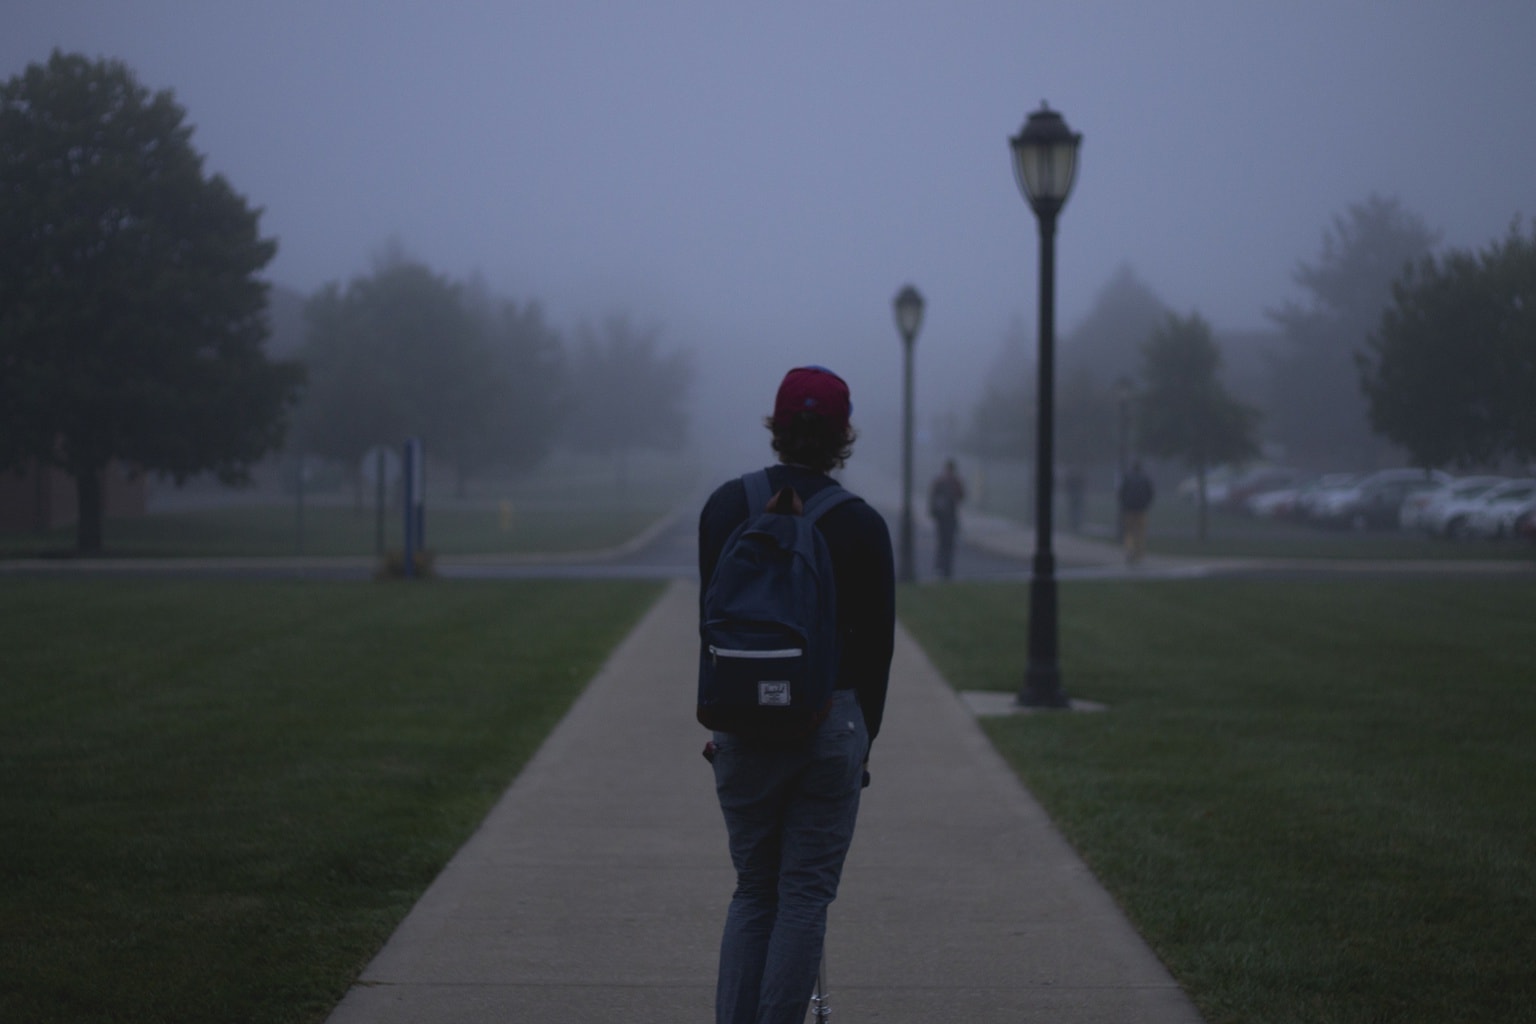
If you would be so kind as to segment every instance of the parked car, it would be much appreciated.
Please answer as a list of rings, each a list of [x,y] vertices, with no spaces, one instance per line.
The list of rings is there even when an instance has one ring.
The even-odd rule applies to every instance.
[[[1536,504],[1536,480],[1530,479],[1513,480],[1484,493],[1480,503],[1468,513],[1467,534],[1473,537],[1489,539],[1499,539],[1513,534],[1515,521]]]
[[[1359,487],[1357,496],[1342,509],[1338,520],[1354,529],[1394,529],[1399,527],[1402,506],[1407,499],[1417,494],[1442,489],[1447,486],[1445,481],[1432,478],[1405,479],[1393,478],[1364,483]]]
[[[1322,492],[1335,487],[1348,485],[1358,478],[1359,474],[1345,473],[1330,474],[1299,477],[1289,485],[1261,491],[1250,496],[1244,501],[1244,510],[1249,514],[1259,518],[1297,519],[1305,517],[1303,510],[1305,503],[1315,499]]]
[[[1455,480],[1451,483],[1438,483],[1407,495],[1399,507],[1398,525],[1402,530],[1417,531],[1420,527],[1423,511],[1435,500],[1449,494],[1455,484]]]
[[[1209,468],[1205,475],[1206,500],[1208,504],[1213,504],[1218,500],[1217,495],[1223,494],[1237,471],[1233,467],[1222,465]],[[1175,494],[1181,501],[1191,504],[1198,501],[1199,478],[1192,475],[1183,479],[1176,485]]]
[[[1260,491],[1288,485],[1297,478],[1297,471],[1288,468],[1262,464],[1243,467],[1224,465],[1211,468],[1206,475],[1206,498],[1209,506],[1215,508],[1227,508],[1237,511],[1243,510],[1246,498]],[[1179,498],[1192,504],[1198,498],[1198,479],[1192,476],[1184,479],[1176,487],[1175,492]]]
[[[1258,518],[1289,518],[1294,514],[1297,498],[1303,487],[1299,485],[1270,490],[1252,495],[1245,501],[1244,508],[1247,513]]]
[[[1514,532],[1518,536],[1536,543],[1536,509],[1523,514],[1516,522]]]
[[[1298,489],[1294,502],[1293,517],[1305,521],[1313,521],[1316,517],[1318,508],[1324,503],[1331,500],[1332,495],[1352,487],[1364,476],[1359,473],[1329,473],[1316,478]]]
[[[1536,496],[1519,504],[1515,509],[1511,510],[1508,516],[1508,527],[1498,536],[1505,537],[1536,539]]]
[[[1424,492],[1407,500],[1400,515],[1401,525],[1407,529],[1421,530],[1431,535],[1444,536],[1448,515],[1448,506],[1454,502],[1460,502],[1475,498],[1494,486],[1506,482],[1509,478],[1502,476],[1483,475],[1458,478],[1442,489]]]
[[[1490,501],[1497,500],[1500,494],[1511,487],[1522,487],[1531,481],[1521,479],[1511,479],[1492,485],[1466,497],[1447,501],[1438,509],[1435,518],[1427,524],[1434,536],[1455,539],[1465,539],[1473,536],[1473,517]]]
[[[1399,504],[1411,485],[1423,485],[1430,482],[1449,483],[1453,478],[1443,471],[1412,468],[1382,469],[1365,475],[1348,486],[1332,489],[1318,497],[1310,507],[1310,519],[1325,525],[1365,528],[1380,521],[1390,507],[1390,525],[1396,525]]]
[[[1248,500],[1258,495],[1294,487],[1301,476],[1296,470],[1284,467],[1266,466],[1251,469],[1232,481],[1227,487],[1222,504],[1233,511],[1248,511]]]

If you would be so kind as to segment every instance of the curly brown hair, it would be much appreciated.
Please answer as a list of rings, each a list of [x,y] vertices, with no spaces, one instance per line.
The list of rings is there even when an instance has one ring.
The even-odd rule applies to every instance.
[[[852,447],[857,435],[851,425],[837,425],[820,416],[801,411],[788,424],[776,424],[772,416],[765,418],[765,424],[773,435],[772,446],[782,463],[803,466],[822,473],[844,466],[852,451]]]

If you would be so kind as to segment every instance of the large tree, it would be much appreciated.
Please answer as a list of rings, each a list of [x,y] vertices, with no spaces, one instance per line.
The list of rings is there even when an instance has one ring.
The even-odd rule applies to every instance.
[[[492,468],[517,472],[541,461],[560,432],[566,389],[561,341],[536,304],[519,305],[493,296],[480,280],[462,286],[410,257],[396,245],[377,257],[373,273],[355,278],[344,288],[334,283],[321,288],[305,306],[307,331],[303,354],[312,379],[299,422],[299,443],[309,452],[340,461],[356,472],[362,455],[377,444],[395,444],[409,436],[420,436],[432,461],[453,466],[461,492],[467,479]]]
[[[1092,306],[1081,322],[1057,342],[1056,443],[1060,463],[1080,467],[1116,460],[1117,410],[1114,383],[1132,372],[1138,358],[1137,346],[1164,320],[1169,310],[1128,264],[1120,266],[1098,292]],[[974,409],[965,440],[966,449],[982,457],[1032,458],[1035,427],[1035,341],[1021,320],[1012,324],[986,376],[982,396]]]
[[[1087,315],[1059,342],[1059,364],[1056,403],[1057,456],[1061,465],[1078,468],[1118,463],[1119,405],[1115,392],[1116,382],[1135,373],[1141,343],[1165,322],[1170,310],[1158,295],[1138,277],[1131,265],[1123,264],[1099,290]]]
[[[1022,319],[1013,319],[985,373],[982,395],[971,411],[970,421],[963,438],[962,449],[984,459],[991,458],[1014,460],[1030,457],[1034,446],[1036,389],[1034,342]]]
[[[1182,460],[1196,473],[1198,506],[1197,537],[1203,541],[1208,535],[1208,519],[1205,480],[1207,471],[1218,464],[1244,461],[1258,454],[1256,411],[1228,394],[1220,380],[1221,354],[1207,322],[1196,312],[1185,318],[1171,313],[1142,348],[1141,379],[1137,401],[1139,449],[1149,455]]]
[[[1080,373],[1091,382],[1101,401],[1106,400],[1114,381],[1133,372],[1139,358],[1138,345],[1164,321],[1170,310],[1158,295],[1140,278],[1129,264],[1122,264],[1098,291],[1089,310],[1082,320],[1060,339],[1058,363],[1065,380]]]
[[[574,411],[567,421],[565,436],[575,450],[614,457],[621,488],[625,483],[629,455],[637,450],[678,450],[688,438],[688,404],[692,379],[692,360],[686,351],[662,352],[660,328],[636,326],[627,316],[616,314],[606,317],[597,329],[586,323],[579,326],[570,360]]]
[[[1425,466],[1490,464],[1504,457],[1536,459],[1536,226],[1527,238],[1513,225],[1507,237],[1478,253],[1452,250],[1441,258],[1426,257],[1393,285],[1393,300],[1357,362],[1374,427],[1409,451],[1415,462]]]
[[[467,473],[491,466],[514,473],[533,467],[546,457],[565,424],[571,388],[566,376],[565,354],[560,333],[546,322],[541,306],[533,302],[522,304],[492,297],[482,286],[472,288],[471,312],[481,324],[482,334],[490,350],[492,378],[497,388],[488,417],[488,430],[465,448],[463,466]]]
[[[497,369],[478,322],[465,307],[458,284],[397,253],[382,258],[371,275],[356,278],[344,289],[333,283],[321,288],[306,305],[307,337],[303,355],[312,379],[300,422],[299,442],[308,452],[335,459],[356,470],[362,455],[376,444],[395,444],[410,436],[421,437],[429,457],[454,465],[477,454],[480,438],[491,429],[490,419],[498,391]]]
[[[1117,461],[1119,428],[1118,404],[1112,380],[1105,380],[1083,366],[1060,376],[1056,396],[1057,419],[1055,438],[1057,460],[1060,465],[1082,471],[1084,467],[1113,464]]]
[[[1391,300],[1391,284],[1407,266],[1428,254],[1438,237],[1418,216],[1404,209],[1397,200],[1373,196],[1334,218],[1315,263],[1300,263],[1293,278],[1306,295],[1305,302],[1290,301],[1268,314],[1280,330],[1281,344],[1271,358],[1268,406],[1273,434],[1297,457],[1313,461],[1332,461],[1342,458],[1351,464],[1369,464],[1379,458],[1381,447],[1370,428],[1354,364],[1355,355],[1364,345]]]
[[[113,460],[183,479],[209,470],[228,482],[245,480],[253,463],[282,442],[285,411],[303,380],[298,364],[272,362],[265,354],[267,284],[256,276],[275,254],[275,243],[258,235],[258,215],[221,175],[206,176],[184,113],[168,90],[150,94],[123,63],[55,52],[46,63],[33,65],[0,86],[0,467],[15,467],[30,461],[59,467],[74,478],[79,496],[77,547],[92,552],[102,548],[102,474]]]

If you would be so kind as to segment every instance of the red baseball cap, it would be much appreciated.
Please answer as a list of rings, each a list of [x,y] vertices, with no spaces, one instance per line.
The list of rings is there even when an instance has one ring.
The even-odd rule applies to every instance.
[[[810,365],[791,369],[783,379],[777,393],[773,417],[775,426],[789,425],[798,413],[807,412],[825,418],[838,427],[846,428],[850,420],[852,405],[848,386],[842,378],[825,367]]]

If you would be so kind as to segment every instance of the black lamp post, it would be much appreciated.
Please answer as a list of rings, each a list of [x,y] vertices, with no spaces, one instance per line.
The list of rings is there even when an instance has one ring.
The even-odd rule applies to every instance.
[[[1064,708],[1070,705],[1061,685],[1058,657],[1057,593],[1052,537],[1054,469],[1054,244],[1056,220],[1073,186],[1081,135],[1071,132],[1059,114],[1043,103],[1010,142],[1016,181],[1038,219],[1040,242],[1039,331],[1036,484],[1036,549],[1032,566],[1028,661],[1024,687],[1017,698],[1020,704],[1031,707]]]
[[[910,582],[915,580],[912,501],[913,477],[913,359],[915,339],[921,325],[924,308],[924,300],[916,288],[909,284],[902,288],[894,300],[896,322],[903,341],[904,357],[902,512],[899,540],[898,580]]]

